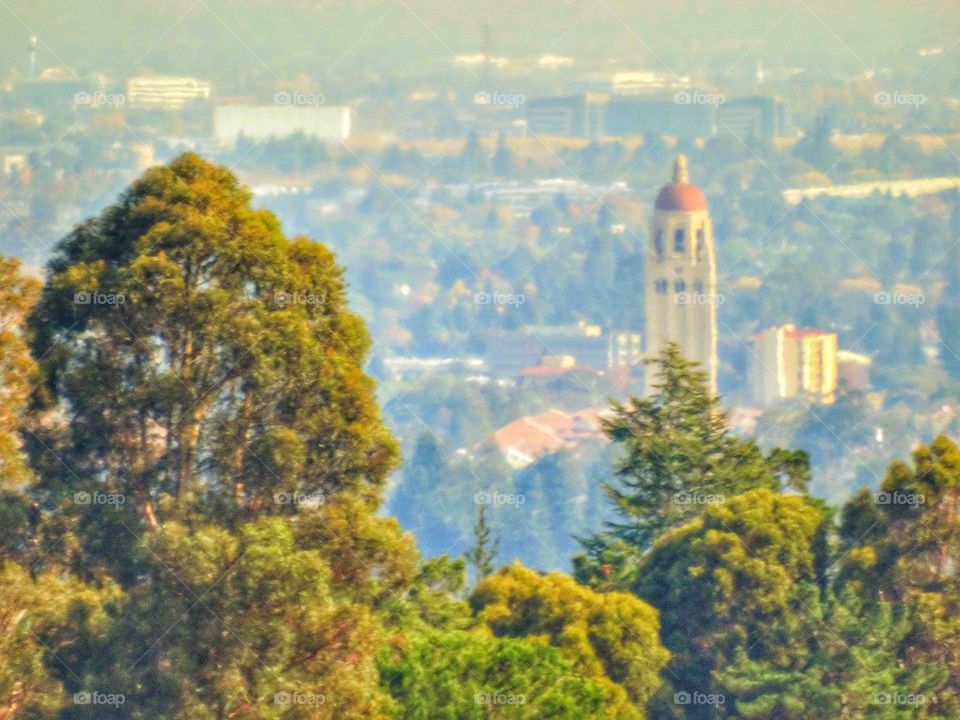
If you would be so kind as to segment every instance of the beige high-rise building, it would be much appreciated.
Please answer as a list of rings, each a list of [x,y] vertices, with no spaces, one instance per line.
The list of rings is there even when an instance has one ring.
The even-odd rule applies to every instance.
[[[657,196],[651,230],[646,273],[646,356],[655,359],[667,342],[677,342],[685,358],[697,362],[706,374],[710,392],[716,395],[718,362],[717,347],[717,308],[724,298],[717,293],[716,264],[711,222],[706,198],[701,190],[689,182],[686,156],[680,154],[675,161],[672,181],[663,187]],[[650,366],[646,376],[647,395],[657,381],[655,367]]]
[[[838,367],[837,334],[806,328],[797,328],[790,323],[782,326],[770,328],[755,335],[749,373],[752,392],[755,400],[763,404],[768,404],[784,398],[800,397],[811,403],[830,404],[834,402],[837,384]]]

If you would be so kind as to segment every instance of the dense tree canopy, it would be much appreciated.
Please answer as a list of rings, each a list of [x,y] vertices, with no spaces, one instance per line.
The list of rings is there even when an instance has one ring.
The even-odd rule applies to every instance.
[[[482,504],[465,524],[450,516],[451,531],[475,529],[476,586],[468,592],[465,559],[421,558],[411,536],[378,509],[398,448],[380,418],[372,381],[362,370],[369,342],[361,321],[346,309],[345,284],[330,251],[306,238],[286,239],[272,214],[251,208],[250,195],[228,171],[186,154],[165,167],[153,168],[98,217],[79,226],[59,244],[42,291],[7,260],[0,266],[0,719],[127,718],[132,720],[533,718],[746,718],[753,720],[956,718],[960,709],[960,591],[958,587],[960,448],[944,436],[915,449],[912,461],[891,464],[878,492],[863,491],[848,501],[841,514],[806,494],[809,459],[803,451],[761,448],[735,435],[695,367],[670,346],[658,361],[660,380],[652,397],[616,404],[605,428],[621,455],[604,489],[617,518],[586,541],[573,577],[514,565],[495,569],[495,531]],[[565,508],[563,491],[577,483],[589,499],[600,485],[585,473],[574,476],[557,455],[544,458],[510,481],[563,527],[543,536],[530,526],[513,532],[511,543],[540,542],[561,550],[576,513]],[[494,461],[454,471],[436,437],[417,442],[408,480],[426,492],[437,483],[462,500],[497,477]],[[408,498],[396,505],[406,516],[428,520]],[[593,264],[603,266],[609,254],[599,242]],[[553,212],[570,214],[570,203],[559,197]]]
[[[662,637],[673,654],[673,672],[679,691],[710,693],[716,691],[713,673],[735,659],[737,649],[747,650],[749,658],[770,660],[778,668],[789,665],[792,650],[790,633],[795,597],[805,583],[815,584],[826,560],[816,554],[824,549],[817,539],[824,533],[824,513],[803,498],[760,489],[746,492],[707,509],[703,517],[664,535],[636,569],[635,592],[661,611]]]
[[[631,713],[624,708],[622,717],[642,717],[642,706],[659,686],[658,672],[669,656],[659,643],[657,613],[650,606],[625,593],[598,594],[560,574],[540,575],[519,565],[504,568],[478,585],[471,598],[473,608],[480,611],[495,634],[502,637],[544,636],[570,658],[578,671],[606,686],[609,694],[624,703],[627,699],[638,707]]]
[[[482,720],[496,718],[594,720],[631,716],[617,714],[619,710],[610,707],[602,684],[577,672],[559,650],[543,644],[509,638],[499,639],[472,633],[454,631],[418,638],[400,661],[384,663],[384,681],[402,708],[397,717],[412,720]]]
[[[20,274],[20,264],[17,260],[0,258],[0,376],[4,388],[0,396],[0,489],[9,489],[24,480],[26,469],[23,462],[18,432],[22,429],[23,412],[37,378],[36,364],[29,353],[28,342],[24,335],[24,319],[29,312],[39,292],[40,283]]]
[[[615,603],[637,635],[624,637],[615,619],[599,612],[600,596],[567,580],[564,591],[593,613],[587,625],[571,614],[566,621],[594,637],[591,651],[541,642],[539,627],[514,627],[497,638],[481,612],[462,603],[465,563],[441,558],[424,561],[394,519],[376,515],[385,480],[396,459],[396,445],[380,421],[371,381],[362,371],[369,340],[360,321],[346,310],[345,285],[329,251],[305,238],[285,239],[274,216],[250,207],[250,194],[225,170],[188,155],[151,170],[99,216],[78,227],[57,247],[46,284],[35,307],[36,284],[21,278],[14,263],[4,264],[3,345],[4,553],[2,620],[9,633],[0,647],[0,707],[9,717],[260,718],[494,717],[520,707],[524,717],[644,717],[643,702],[659,683],[657,671],[667,657],[656,632],[656,612],[625,594]],[[442,700],[444,682],[461,688]],[[24,439],[32,473],[20,459]]]
[[[395,444],[381,424],[370,381],[361,369],[369,342],[361,321],[345,309],[345,287],[331,253],[305,238],[285,239],[271,213],[250,208],[250,195],[229,172],[188,153],[167,166],[152,169],[123,195],[119,203],[76,229],[57,248],[42,297],[31,320],[52,403],[70,408],[64,424],[56,423],[38,451],[51,504],[63,493],[95,490],[120,494],[136,505],[143,525],[151,528],[193,512],[237,521],[257,513],[291,513],[302,496],[328,496],[347,489],[375,501],[396,456]]]

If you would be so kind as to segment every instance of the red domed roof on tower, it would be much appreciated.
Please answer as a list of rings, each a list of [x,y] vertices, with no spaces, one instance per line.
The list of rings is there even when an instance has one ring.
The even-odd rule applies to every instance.
[[[691,212],[708,210],[707,199],[699,188],[688,182],[687,162],[686,155],[677,155],[674,166],[673,182],[669,183],[662,188],[657,197],[655,204],[655,210]]]

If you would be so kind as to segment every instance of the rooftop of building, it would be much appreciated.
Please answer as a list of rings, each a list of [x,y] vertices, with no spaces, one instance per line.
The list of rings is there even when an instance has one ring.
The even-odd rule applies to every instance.
[[[494,434],[494,441],[501,451],[525,457],[527,462],[531,462],[542,455],[572,446],[582,440],[600,440],[604,438],[601,425],[601,419],[609,410],[605,408],[587,408],[570,413],[552,408],[538,415],[522,417],[497,430]]]
[[[803,327],[798,327],[791,323],[786,323],[780,326],[769,327],[756,333],[756,337],[761,337],[769,333],[782,332],[785,337],[793,339],[800,339],[835,335],[835,333],[828,331],[815,328]]]

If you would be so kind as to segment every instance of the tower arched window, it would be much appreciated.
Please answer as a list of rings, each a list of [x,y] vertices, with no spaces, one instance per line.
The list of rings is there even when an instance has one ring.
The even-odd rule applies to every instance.
[[[683,253],[685,249],[685,234],[683,229],[677,229],[674,234],[674,251],[678,253]]]
[[[701,225],[696,234],[696,256],[697,260],[701,260],[703,257],[705,246],[705,228]]]
[[[674,287],[676,293],[682,293],[686,292],[686,283],[682,280],[676,280]]]
[[[664,251],[664,244],[663,231],[658,229],[655,236],[655,250],[658,263],[663,261]]]
[[[668,284],[666,280],[662,279],[658,279],[655,283],[655,289],[657,293],[662,295],[666,293],[668,288]]]

